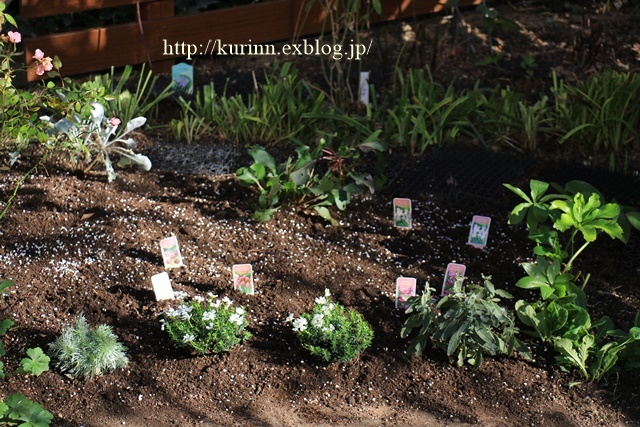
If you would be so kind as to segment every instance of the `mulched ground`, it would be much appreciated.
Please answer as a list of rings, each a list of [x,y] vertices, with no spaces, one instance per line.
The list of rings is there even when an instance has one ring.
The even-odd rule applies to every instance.
[[[409,343],[398,335],[406,316],[394,307],[395,279],[400,276],[416,277],[420,286],[440,287],[447,262],[466,263],[468,280],[479,282],[483,273],[518,298],[538,298],[513,286],[523,273],[519,264],[532,254],[524,229],[507,226],[508,211],[518,201],[500,186],[503,181],[523,186],[530,177],[563,180],[577,178],[590,180],[607,194],[640,208],[636,180],[556,160],[549,152],[544,159],[457,149],[433,151],[423,160],[395,159],[390,166],[391,186],[377,195],[357,197],[345,212],[334,212],[339,224],[331,228],[309,213],[285,207],[267,224],[249,220],[257,195],[239,185],[231,173],[247,155],[214,142],[181,147],[162,131],[151,133],[143,148],[156,166],[151,172],[121,171],[112,185],[100,171],[84,174],[51,165],[28,179],[0,227],[0,277],[17,283],[0,301],[0,318],[10,317],[18,326],[3,337],[5,371],[13,373],[28,347],[45,347],[82,312],[91,324],[109,323],[128,348],[129,367],[91,380],[72,380],[54,369],[36,378],[13,374],[0,383],[0,396],[20,391],[56,415],[54,426],[76,427],[129,426],[426,426],[479,424],[486,426],[591,426],[640,425],[638,373],[626,374],[597,385],[585,383],[569,388],[580,376],[557,371],[551,349],[529,340],[535,359],[529,362],[518,357],[487,359],[478,370],[451,365],[441,351],[429,351],[422,357],[409,357],[404,351]],[[525,75],[519,65],[523,52],[537,52],[538,74],[554,66],[563,76],[584,77],[604,63],[620,63],[636,70],[640,61],[633,43],[633,14],[618,14],[616,20],[604,21],[597,17],[587,22],[576,14],[522,10],[516,16],[529,30],[514,34],[497,34],[508,54],[488,76],[489,82],[509,82],[524,90],[544,90],[545,82]],[[186,266],[169,272],[175,289],[194,295],[212,292],[247,306],[253,338],[230,352],[197,357],[173,346],[160,327],[158,306],[151,289],[151,276],[164,271],[158,241],[172,234],[178,237]],[[307,311],[327,287],[337,301],[362,313],[375,330],[373,345],[354,362],[329,365],[318,364],[297,346],[286,316]],[[619,327],[627,329],[640,308],[639,239],[626,246],[604,237],[589,248],[576,268],[592,273],[587,291],[594,319],[607,313]],[[474,51],[466,44],[446,45],[447,23],[438,32],[432,22],[412,24],[422,42],[405,51],[404,65],[431,63],[435,77],[446,81],[454,64],[460,85],[478,78],[477,62],[488,52],[481,39],[474,39]],[[466,244],[469,226],[473,214],[492,216],[489,247],[481,251]],[[231,265],[251,262],[257,279],[254,297],[233,292]],[[404,231],[393,228],[391,198],[404,196],[413,198],[414,229]],[[28,158],[14,170],[1,172],[0,193],[5,201],[30,162]],[[224,66],[238,71],[235,89],[243,91],[243,77],[251,88],[251,62],[240,65],[231,61]],[[228,69],[202,60],[198,66],[211,71],[205,79],[223,79]],[[389,83],[393,70],[382,69],[371,76],[381,84]],[[394,56],[378,58],[385,64],[395,64]],[[580,45],[578,36],[594,41]],[[604,30],[606,43],[597,41]]]
[[[516,358],[487,359],[479,370],[454,367],[439,350],[419,358],[404,353],[407,342],[398,336],[406,316],[394,307],[394,284],[397,276],[417,277],[421,289],[428,282],[439,288],[448,261],[466,263],[468,280],[479,281],[482,274],[492,275],[495,284],[525,298],[535,297],[512,286],[522,273],[518,264],[531,256],[525,230],[506,225],[509,205],[517,201],[504,192],[498,201],[472,211],[451,207],[444,192],[426,190],[414,198],[414,228],[405,232],[392,226],[390,193],[358,198],[345,212],[335,212],[340,225],[328,228],[317,217],[289,208],[281,210],[271,222],[255,223],[250,220],[255,194],[239,186],[233,176],[121,171],[116,182],[107,185],[104,174],[92,172],[82,178],[64,170],[42,170],[27,181],[1,227],[0,277],[13,279],[17,285],[0,301],[2,313],[19,326],[5,337],[7,371],[13,371],[29,346],[45,347],[82,311],[92,324],[109,323],[129,349],[130,367],[92,380],[71,380],[54,369],[37,378],[14,375],[0,383],[1,393],[22,392],[55,414],[58,426],[311,425],[440,425],[448,421],[489,425],[620,425],[639,422],[637,372],[601,385],[584,384],[568,389],[568,383],[579,378],[556,371],[550,349],[531,341],[536,360],[529,362]],[[164,270],[157,241],[174,233],[178,237],[187,267],[170,271],[174,288],[193,295],[211,292],[247,306],[253,338],[230,353],[197,357],[172,346],[157,317],[161,309],[155,301],[149,277]],[[326,287],[337,301],[362,313],[376,331],[373,345],[356,361],[325,366],[314,361],[298,347],[285,317],[309,310]],[[609,314],[620,327],[628,327],[640,305],[639,276],[626,267],[626,246],[605,240],[591,247],[579,267],[594,274],[587,290],[595,312]],[[257,294],[251,297],[233,291],[230,266],[250,262],[255,270]],[[489,246],[482,251],[466,244],[472,214],[492,216]],[[1,187],[7,193],[21,175],[10,171]]]

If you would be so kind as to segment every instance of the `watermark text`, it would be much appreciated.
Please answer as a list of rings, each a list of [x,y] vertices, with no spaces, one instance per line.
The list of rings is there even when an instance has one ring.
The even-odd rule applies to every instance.
[[[303,40],[298,43],[290,43],[278,45],[270,44],[253,44],[250,39],[247,43],[225,43],[220,39],[209,39],[206,44],[198,44],[182,42],[173,42],[163,39],[163,55],[172,56],[186,56],[188,61],[197,55],[217,55],[221,56],[230,55],[275,56],[281,55],[286,56],[329,56],[335,60],[360,60],[363,56],[368,55],[372,44],[372,40],[368,45],[351,42],[345,45],[323,43],[319,39],[311,40]]]

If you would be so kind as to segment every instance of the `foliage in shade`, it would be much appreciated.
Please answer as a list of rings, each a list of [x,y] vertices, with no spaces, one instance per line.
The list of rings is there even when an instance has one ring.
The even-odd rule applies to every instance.
[[[575,284],[580,274],[572,274],[573,264],[581,253],[603,233],[612,238],[627,242],[632,228],[640,229],[640,214],[632,208],[615,203],[606,203],[601,193],[594,186],[582,181],[571,181],[563,187],[552,183],[558,194],[546,194],[551,184],[536,180],[530,180],[530,194],[506,183],[507,188],[524,200],[513,208],[509,220],[511,224],[525,223],[529,231],[529,238],[536,243],[533,251],[537,261],[521,263],[527,275],[517,281],[516,286],[526,289],[540,289],[540,300],[530,303],[521,300],[515,304],[517,316],[530,330],[525,332],[553,345],[556,352],[556,362],[563,372],[578,368],[586,380],[598,381],[623,369],[633,369],[639,366],[633,359],[638,356],[640,345],[640,313],[628,332],[614,329],[613,321],[606,315],[594,324],[587,309],[587,302],[584,290],[590,276],[586,275],[581,287]],[[567,243],[563,246],[561,240],[568,234]]]
[[[406,311],[409,316],[402,329],[401,337],[406,338],[413,334],[414,330],[418,331],[409,346],[408,353],[420,355],[426,350],[429,342],[435,347],[446,351],[447,355],[461,366],[467,363],[475,367],[480,367],[484,353],[493,356],[504,354],[511,355],[515,349],[525,358],[530,359],[529,349],[515,336],[520,332],[515,326],[515,319],[512,313],[499,305],[500,297],[509,299],[513,298],[508,292],[495,288],[489,278],[485,278],[483,286],[473,284],[463,285],[463,279],[459,278],[451,289],[451,293],[445,296],[438,302],[432,297],[433,289],[428,286],[423,294],[409,299],[409,307]]]
[[[125,368],[128,363],[125,346],[118,342],[118,338],[112,331],[111,327],[107,325],[100,325],[93,329],[90,328],[83,314],[80,314],[77,318],[74,326],[66,328],[62,333],[49,347],[53,358],[57,360],[57,366],[63,371],[75,378],[83,377],[89,378],[111,372],[118,368]]]

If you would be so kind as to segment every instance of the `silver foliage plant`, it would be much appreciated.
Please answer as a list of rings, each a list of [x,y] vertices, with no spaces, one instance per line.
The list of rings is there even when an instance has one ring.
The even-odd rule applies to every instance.
[[[91,118],[84,118],[77,114],[71,116],[55,122],[48,116],[43,116],[39,119],[50,123],[50,133],[61,139],[71,154],[84,154],[85,158],[90,163],[85,170],[90,170],[96,163],[100,162],[104,164],[109,182],[115,181],[116,176],[112,161],[111,156],[119,156],[118,166],[138,165],[142,170],[147,171],[151,169],[151,162],[148,157],[134,152],[136,141],[128,134],[146,124],[146,117],[137,117],[132,119],[125,125],[125,129],[120,134],[116,135],[119,124],[119,120],[115,118],[106,119],[104,107],[98,103],[91,103]]]
[[[89,378],[111,372],[118,368],[125,368],[128,363],[125,346],[119,342],[111,327],[104,324],[91,329],[88,324],[84,315],[80,314],[77,318],[75,325],[66,328],[56,340],[49,345],[53,358],[57,360],[57,366],[74,378],[84,377]]]

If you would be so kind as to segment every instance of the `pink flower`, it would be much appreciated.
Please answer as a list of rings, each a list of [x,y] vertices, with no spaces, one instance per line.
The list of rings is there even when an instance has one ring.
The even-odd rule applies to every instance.
[[[14,44],[19,43],[22,41],[21,34],[18,32],[8,31],[9,41]]]
[[[42,75],[46,72],[51,71],[53,68],[52,59],[49,57],[45,57],[43,52],[39,49],[36,49],[35,53],[33,57],[36,61],[36,75]]]
[[[115,117],[109,119],[109,123],[113,126],[117,126],[121,124],[121,120]]]

